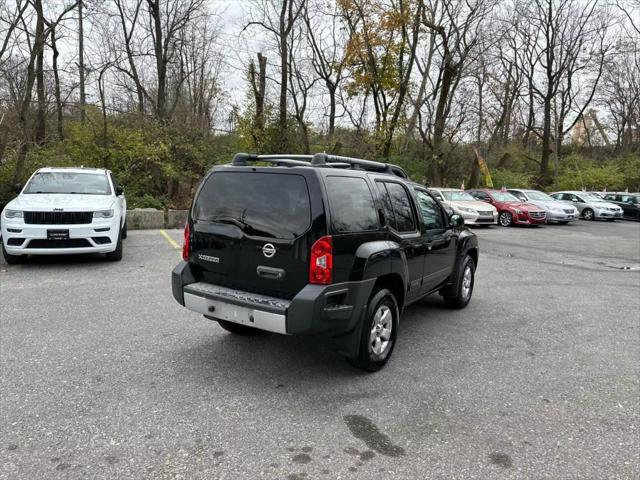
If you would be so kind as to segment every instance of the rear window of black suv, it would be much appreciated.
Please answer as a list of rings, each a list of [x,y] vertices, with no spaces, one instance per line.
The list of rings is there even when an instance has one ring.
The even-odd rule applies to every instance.
[[[373,196],[366,181],[361,177],[329,176],[326,179],[326,185],[330,206],[332,226],[336,232],[355,232],[375,230],[379,227]]]
[[[311,221],[311,212],[308,188],[305,178],[300,175],[257,172],[215,172],[205,182],[195,202],[193,214],[195,220],[232,224],[238,226],[246,235],[283,239],[294,239],[302,235],[309,229]]]

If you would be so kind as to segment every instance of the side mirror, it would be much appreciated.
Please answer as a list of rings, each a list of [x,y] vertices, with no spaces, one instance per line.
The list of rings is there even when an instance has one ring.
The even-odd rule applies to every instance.
[[[20,194],[20,193],[22,189],[22,185],[20,184],[15,184],[15,192],[16,194]]]
[[[124,194],[124,190],[122,186],[117,186],[116,189],[116,196],[120,196]]]
[[[455,214],[454,214],[450,216],[450,224],[455,227],[460,227],[464,225],[464,219],[461,215]]]

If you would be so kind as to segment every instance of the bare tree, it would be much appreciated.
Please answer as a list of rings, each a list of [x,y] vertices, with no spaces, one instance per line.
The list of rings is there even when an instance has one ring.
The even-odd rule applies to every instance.
[[[539,41],[535,46],[535,56],[540,67],[540,79],[535,78],[532,87],[535,94],[542,104],[543,109],[542,146],[538,183],[543,186],[552,182],[550,163],[554,138],[556,153],[561,141],[563,117],[567,114],[567,103],[572,103],[576,98],[572,95],[574,74],[592,63],[588,60],[584,61],[581,55],[582,49],[591,47],[594,35],[598,37],[601,30],[596,18],[598,0],[533,0],[524,6],[527,17],[532,26],[540,31]],[[600,62],[599,74],[593,85],[597,85],[605,52],[603,43],[596,54]],[[580,107],[583,112],[592,98],[588,98]],[[557,110],[556,120],[552,116],[554,108],[559,102],[561,104]],[[564,93],[564,100],[557,98]]]
[[[464,69],[480,39],[483,21],[490,13],[495,3],[491,0],[476,0],[462,3],[454,0],[445,0],[441,2],[442,10],[438,16],[433,16],[439,11],[431,5],[427,9],[422,23],[437,36],[437,50],[440,59],[432,96],[435,106],[427,107],[427,116],[421,113],[423,129],[420,134],[431,150],[430,173],[434,183],[441,184],[443,175],[445,159],[444,143],[447,139],[445,133],[452,108],[455,93],[463,77]],[[423,69],[423,75],[430,73]]]
[[[345,64],[344,39],[341,35],[339,17],[332,12],[324,12],[317,1],[312,11],[307,5],[303,11],[303,17],[306,27],[306,36],[312,51],[312,65],[319,78],[324,84],[327,91],[329,105],[328,120],[328,137],[332,138],[335,132],[337,111],[337,91],[341,86],[344,76]],[[330,4],[330,8],[336,6]]]
[[[278,148],[285,151],[288,145],[287,132],[287,103],[289,75],[288,71],[289,53],[289,37],[305,5],[306,0],[254,0],[254,7],[255,17],[244,27],[259,26],[271,35],[276,42],[280,60],[280,86],[278,116]]]

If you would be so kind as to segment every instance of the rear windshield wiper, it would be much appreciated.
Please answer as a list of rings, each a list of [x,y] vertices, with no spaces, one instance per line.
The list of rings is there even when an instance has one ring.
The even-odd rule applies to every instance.
[[[252,235],[257,235],[267,237],[276,237],[273,233],[261,230],[256,228],[251,225],[244,222],[234,217],[226,216],[216,216],[209,219],[210,221],[220,223],[226,224],[230,224],[236,226],[242,230],[247,234]]]
[[[251,227],[247,224],[236,218],[228,216],[215,216],[217,217],[213,217],[209,220],[211,221],[219,223],[230,224],[234,225],[242,229],[249,227],[250,228]]]

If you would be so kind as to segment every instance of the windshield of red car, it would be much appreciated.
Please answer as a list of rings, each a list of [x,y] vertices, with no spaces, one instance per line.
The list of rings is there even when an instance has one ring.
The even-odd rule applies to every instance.
[[[503,202],[520,202],[520,200],[510,193],[506,192],[496,191],[498,192],[493,192],[492,195],[496,201]]]

